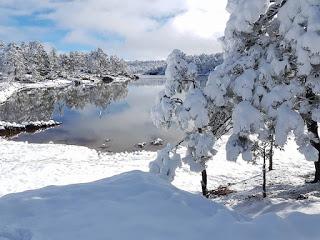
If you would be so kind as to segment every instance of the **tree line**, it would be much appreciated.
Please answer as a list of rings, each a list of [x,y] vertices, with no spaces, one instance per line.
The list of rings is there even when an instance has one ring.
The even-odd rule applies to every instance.
[[[54,49],[47,51],[41,43],[37,42],[31,42],[27,43],[23,42],[21,43],[0,43],[0,68],[1,78],[17,81],[28,81],[35,82],[47,80],[53,80],[59,78],[79,78],[86,79],[92,76],[100,78],[109,75],[117,76],[118,75],[128,75],[126,69],[126,65],[124,61],[116,56],[108,56],[103,50],[99,48],[88,53],[75,51],[68,53],[59,53]]]

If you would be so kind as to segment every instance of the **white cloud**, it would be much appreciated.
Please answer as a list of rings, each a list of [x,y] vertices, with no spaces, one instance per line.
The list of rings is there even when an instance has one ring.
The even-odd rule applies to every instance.
[[[228,16],[225,10],[226,1],[222,0],[187,0],[188,8],[187,12],[175,18],[173,24],[175,28],[179,31],[183,33],[188,32],[196,35],[202,38],[215,38],[217,34],[221,34],[224,30],[225,26]]]
[[[70,44],[85,44],[94,47],[100,47],[105,48],[107,52],[113,53],[129,59],[150,59],[165,58],[172,49],[179,48],[190,54],[196,54],[204,52],[209,53],[220,51],[221,47],[217,41],[217,37],[222,35],[226,21],[228,16],[225,7],[227,0],[67,0],[32,0],[28,1],[18,0],[12,0],[9,4],[2,3],[6,0],[0,0],[0,7],[6,11],[0,11],[0,13],[13,9],[17,12],[29,13],[38,11],[42,9],[49,9],[51,10],[42,14],[40,18],[52,20],[55,24],[57,29],[62,29],[68,32],[61,41]]]

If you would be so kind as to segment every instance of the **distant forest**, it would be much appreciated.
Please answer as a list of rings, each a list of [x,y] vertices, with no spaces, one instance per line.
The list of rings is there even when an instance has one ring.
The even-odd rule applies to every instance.
[[[48,52],[40,42],[30,42],[28,43],[7,43],[9,44],[0,43],[0,73],[2,79],[30,82],[36,82],[46,80],[52,80],[60,78],[80,78],[85,79],[91,76],[98,77],[103,77],[107,75],[117,76],[120,75],[128,75],[125,61],[115,56],[109,56],[100,48],[87,53],[75,51],[68,53],[64,53],[60,54],[54,49]]]
[[[164,75],[167,64],[166,61],[129,61],[127,62],[127,66],[128,72],[129,72],[133,74],[156,75]],[[208,74],[215,69],[216,66],[220,65],[223,61],[223,56],[220,52],[216,54],[211,54],[191,55],[187,56],[187,61],[190,62],[194,62],[197,67],[198,74],[202,75],[206,75]]]

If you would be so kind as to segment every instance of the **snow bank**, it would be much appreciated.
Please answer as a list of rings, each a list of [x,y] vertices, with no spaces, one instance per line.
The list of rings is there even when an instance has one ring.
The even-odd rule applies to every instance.
[[[57,125],[62,124],[58,122],[53,120],[48,120],[50,121],[41,121],[27,122],[23,122],[20,124],[13,122],[0,121],[0,129],[1,127],[4,129],[21,129],[26,128],[29,126],[42,128],[40,127],[48,127]]]
[[[31,144],[23,142],[18,142],[8,141],[0,138],[0,196],[10,193],[17,192],[44,187],[50,185],[60,185],[89,182],[107,177],[127,171],[135,170],[137,169],[147,171],[149,162],[156,157],[154,152],[118,153],[113,155],[100,153],[95,150],[84,147],[58,144]]]
[[[310,227],[314,223],[320,221],[320,215],[309,216],[305,214],[297,213],[290,214],[285,218],[281,218],[273,214],[267,214],[252,220],[243,217],[219,204],[210,201],[200,196],[180,190],[151,174],[138,171],[133,171],[109,178],[90,183],[62,186],[52,186],[41,189],[15,194],[11,194],[0,198],[0,239],[17,240],[48,240],[127,239],[167,239],[182,240],[193,239],[209,239],[213,236],[217,239],[247,239],[280,239],[284,240],[303,239],[318,239],[319,231]]]

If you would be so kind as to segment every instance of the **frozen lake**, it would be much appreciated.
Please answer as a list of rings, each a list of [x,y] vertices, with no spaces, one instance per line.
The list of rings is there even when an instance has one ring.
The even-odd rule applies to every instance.
[[[164,139],[164,145],[168,142],[176,143],[182,138],[182,133],[177,130],[172,130],[168,131],[156,128],[153,124],[150,118],[150,110],[154,103],[158,93],[163,88],[164,78],[157,76],[144,76],[137,81],[126,84],[121,83],[107,84],[100,84],[96,86],[72,86],[67,88],[53,89],[44,89],[26,90],[16,94],[0,107],[0,120],[20,123],[26,121],[46,120],[53,119],[57,121],[62,122],[61,126],[34,133],[22,133],[12,138],[12,140],[19,141],[26,141],[36,143],[46,143],[50,142],[57,143],[80,145],[86,146],[104,151],[110,151],[114,152],[139,150],[140,149],[136,144],[142,142],[146,142],[145,150],[157,150],[162,146],[154,146],[149,143],[158,137]]]

